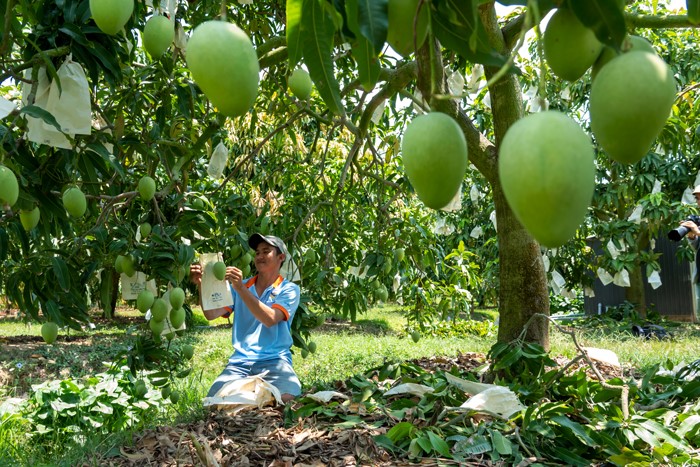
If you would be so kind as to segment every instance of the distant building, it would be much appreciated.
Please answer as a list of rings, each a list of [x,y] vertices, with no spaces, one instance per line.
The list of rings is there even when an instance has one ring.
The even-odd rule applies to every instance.
[[[659,260],[661,267],[660,273],[662,285],[656,289],[652,288],[645,279],[645,293],[647,308],[656,310],[661,316],[674,321],[689,322],[695,321],[695,305],[694,288],[691,281],[694,264],[686,261],[679,261],[676,253],[681,242],[672,242],[664,236],[656,240],[654,252],[661,253]],[[611,283],[605,286],[597,276],[593,285],[594,297],[584,297],[584,309],[587,314],[595,314],[605,311],[606,307],[617,306],[625,302],[625,288]],[[601,250],[600,242],[593,238],[589,245],[600,254]]]

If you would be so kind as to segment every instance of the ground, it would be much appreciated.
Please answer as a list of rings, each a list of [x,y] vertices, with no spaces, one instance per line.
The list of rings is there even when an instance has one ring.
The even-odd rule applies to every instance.
[[[297,401],[288,407],[269,407],[239,412],[235,416],[222,411],[209,411],[203,420],[172,426],[164,426],[134,434],[131,444],[86,460],[86,465],[140,466],[153,465],[212,465],[286,467],[351,466],[358,465],[387,466],[416,465],[400,461],[375,443],[374,436],[386,433],[388,427],[373,423],[384,415],[363,413],[361,404],[353,404],[340,408],[347,415],[361,416],[362,422],[350,427],[313,416],[292,420],[293,410],[301,403]],[[105,350],[118,346],[119,335],[101,334],[83,337],[63,335],[55,345],[47,346],[38,336],[0,337],[0,387],[11,388],[12,395],[24,395],[33,383],[73,376],[66,373],[68,368],[76,369],[76,362],[80,362],[80,369],[87,374],[104,371]],[[486,355],[478,353],[466,353],[453,357],[434,357],[418,359],[411,362],[429,372],[449,369],[456,366],[466,373],[484,365]],[[618,368],[602,365],[600,369],[606,379],[620,375]],[[142,320],[138,317],[118,316],[116,320],[125,326]],[[339,380],[334,387],[339,392],[352,395],[352,390]],[[424,459],[419,465],[438,465],[437,459]],[[466,465],[447,460],[440,460],[440,465]],[[556,358],[558,365],[565,366],[570,362],[566,359]],[[328,322],[326,326],[342,326],[342,323]],[[97,344],[101,351],[94,351]],[[571,370],[580,367],[578,363]],[[15,362],[22,363],[21,368]]]

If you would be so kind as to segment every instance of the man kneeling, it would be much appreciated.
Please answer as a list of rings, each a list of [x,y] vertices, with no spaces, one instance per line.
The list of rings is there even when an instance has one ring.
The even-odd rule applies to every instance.
[[[232,333],[233,353],[224,369],[212,385],[206,397],[214,397],[227,382],[266,372],[264,379],[279,390],[285,403],[301,394],[301,385],[293,368],[290,349],[292,345],[291,324],[300,300],[300,287],[281,276],[280,270],[286,258],[287,248],[279,237],[256,234],[250,236],[248,244],[255,252],[254,263],[258,274],[248,279],[242,278],[242,271],[235,267],[226,267],[226,275],[233,297],[233,306],[203,311],[208,320],[234,315]],[[197,286],[201,287],[202,267],[198,264],[192,264],[189,277]]]

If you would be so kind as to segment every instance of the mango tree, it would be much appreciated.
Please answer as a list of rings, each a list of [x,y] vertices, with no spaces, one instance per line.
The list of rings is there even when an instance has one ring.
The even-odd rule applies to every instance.
[[[515,58],[529,30],[541,37],[540,23],[557,6],[600,53],[604,44],[620,53],[628,27],[691,27],[687,16],[646,15],[638,4],[623,9],[618,1],[508,1],[517,8],[505,14],[495,2],[436,0],[425,2],[304,0],[243,2],[147,2],[85,0],[32,2],[5,0],[0,5],[6,13],[0,47],[3,93],[13,106],[3,120],[2,163],[18,180],[18,200],[4,200],[0,237],[4,292],[30,317],[75,326],[87,320],[88,290],[109,310],[113,307],[119,273],[140,270],[158,281],[158,293],[186,284],[186,270],[198,251],[223,251],[226,262],[250,268],[244,240],[253,230],[283,232],[296,254],[303,284],[317,302],[353,314],[367,305],[367,292],[391,285],[398,271],[413,278],[416,291],[426,279],[443,273],[441,262],[457,245],[430,246],[437,238],[425,228],[436,218],[409,193],[426,196],[418,178],[403,174],[402,153],[410,154],[411,141],[401,141],[407,122],[420,113],[443,112],[460,128],[470,162],[488,184],[496,215],[499,273],[500,342],[516,338],[534,314],[549,312],[549,292],[538,232],[529,232],[501,180],[499,151],[509,129],[524,117],[523,85],[529,82],[542,91],[548,82],[560,80],[546,71],[550,61],[577,60],[578,55],[544,49],[546,60],[534,67]],[[75,102],[59,100],[74,76],[61,67],[72,62],[84,69],[90,92],[78,97],[89,104],[88,123],[70,124],[63,118]],[[474,72],[481,65],[487,85],[471,98],[458,85],[450,90],[448,77]],[[77,217],[78,209],[62,205],[64,192],[77,186],[86,199],[86,213]],[[566,191],[537,195],[550,214],[560,212]],[[529,325],[526,339],[548,345],[548,332],[545,320]],[[455,193],[455,184],[427,183],[443,195],[433,208]],[[146,176],[155,181],[154,197],[138,184]],[[432,149],[436,167],[455,159]],[[592,64],[564,63],[582,74]],[[307,70],[315,88],[309,96],[303,70]],[[166,16],[171,23],[151,24],[152,16]],[[665,80],[662,106],[667,103],[670,86]],[[214,30],[202,40],[198,26]],[[578,209],[568,226],[582,223]],[[230,35],[242,47],[226,47]],[[632,156],[642,158],[650,148],[642,148]],[[467,171],[466,164],[455,164],[454,171]],[[141,234],[146,223],[152,228],[148,236]],[[188,36],[194,49],[188,56]],[[406,257],[393,252],[403,247]]]

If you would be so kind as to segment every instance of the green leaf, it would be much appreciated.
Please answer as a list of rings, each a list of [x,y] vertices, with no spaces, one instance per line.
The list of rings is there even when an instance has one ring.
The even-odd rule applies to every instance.
[[[70,37],[74,41],[84,46],[89,46],[89,43],[83,31],[78,27],[74,24],[70,23],[65,23],[59,30]]]
[[[395,444],[402,440],[406,438],[411,438],[416,429],[416,428],[412,423],[408,422],[400,422],[390,429],[385,435]]]
[[[553,453],[555,457],[563,461],[564,461],[565,465],[574,466],[587,466],[591,465],[591,461],[583,458],[575,453],[570,449],[561,446],[557,446],[553,449]]]
[[[422,450],[424,452],[428,454],[429,454],[433,451],[433,447],[431,442],[429,438],[424,435],[422,435],[415,439],[415,440],[418,445]]]
[[[325,2],[325,0],[304,0],[304,13],[302,19],[302,29],[303,55],[311,77],[316,85],[317,90],[332,113],[337,114],[344,113],[340,95],[340,87],[334,75],[334,66],[332,54],[336,29],[335,23],[328,11],[320,2]]]
[[[507,61],[506,57],[500,54],[490,45],[484,29],[476,13],[476,9],[479,2],[475,0],[469,0],[465,2],[454,0],[440,0],[431,3],[430,17],[431,21],[431,29],[442,45],[458,54],[468,61],[499,67],[504,65]],[[518,69],[512,65],[512,71],[519,73]]]
[[[386,40],[388,23],[387,8],[387,0],[359,0],[358,5],[359,9],[358,16],[360,33],[374,46],[374,50],[376,54],[380,54]]]
[[[507,456],[512,454],[512,444],[500,431],[496,430],[489,430],[494,448],[495,448],[499,455],[503,456]]]
[[[569,4],[578,19],[587,27],[592,29],[599,41],[618,50],[619,50],[626,35],[626,27],[622,7],[617,1],[605,0],[589,0],[583,1],[573,0],[569,0]]]
[[[22,108],[19,112],[21,114],[25,114],[31,117],[38,118],[45,122],[45,123],[55,127],[58,131],[62,132],[62,130],[55,118],[51,113],[47,111],[42,108],[35,105],[30,105]]]
[[[352,45],[352,53],[357,62],[359,78],[364,90],[368,92],[374,88],[379,78],[381,69],[378,58],[374,53],[372,46],[366,38],[359,35]]]
[[[563,427],[568,429],[582,442],[588,446],[593,447],[597,446],[597,443],[592,439],[588,433],[586,428],[582,425],[569,419],[568,417],[562,415],[559,415],[551,417],[551,421],[558,424]]]
[[[302,54],[302,36],[301,32],[302,26],[302,15],[304,0],[287,0],[286,5],[286,36],[289,65],[289,69],[293,70],[301,58]]]
[[[433,450],[439,453],[443,456],[448,458],[452,457],[449,447],[445,440],[436,434],[430,431],[427,432]]]
[[[116,54],[107,50],[102,44],[92,41],[88,49],[93,56],[97,58],[99,62],[101,62],[105,70],[105,77],[110,84],[114,85],[120,81],[122,77],[120,65]]]
[[[67,265],[63,259],[55,255],[52,259],[53,270],[59,284],[64,291],[68,291],[70,288],[70,276]]]

